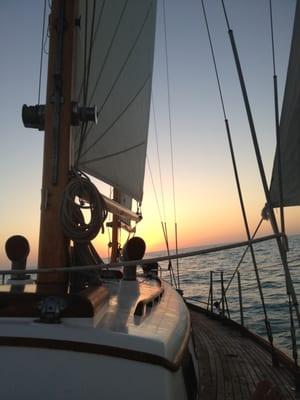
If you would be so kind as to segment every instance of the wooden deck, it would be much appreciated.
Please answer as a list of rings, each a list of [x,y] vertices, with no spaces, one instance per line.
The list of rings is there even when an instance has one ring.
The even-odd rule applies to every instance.
[[[200,312],[191,310],[191,318],[200,366],[201,394],[200,398],[204,400],[235,400],[266,399],[295,399],[294,378],[292,371],[281,363],[278,367],[273,367],[270,353],[253,339],[241,334],[241,331],[235,327],[224,324],[221,320],[212,318]],[[261,395],[252,398],[258,384],[265,380],[269,381],[277,394],[271,397],[265,397]]]

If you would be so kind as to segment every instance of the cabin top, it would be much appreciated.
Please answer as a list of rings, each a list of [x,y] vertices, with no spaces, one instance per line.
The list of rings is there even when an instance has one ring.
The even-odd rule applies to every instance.
[[[114,354],[125,357],[157,363],[161,363],[171,369],[175,369],[183,351],[186,347],[190,330],[190,317],[181,296],[172,288],[158,279],[142,279],[128,281],[115,279],[107,280],[99,287],[90,288],[77,294],[70,294],[63,296],[47,296],[37,292],[35,284],[25,285],[22,293],[11,293],[12,285],[0,286],[0,343],[6,337],[21,343],[30,341],[32,345],[39,347],[44,345],[63,349],[71,346],[73,350]],[[58,318],[51,319],[57,308],[61,307]],[[40,313],[45,312],[44,316]]]

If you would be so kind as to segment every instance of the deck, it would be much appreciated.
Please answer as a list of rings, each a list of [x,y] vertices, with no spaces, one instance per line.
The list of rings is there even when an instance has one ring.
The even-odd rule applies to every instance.
[[[191,315],[192,323],[199,361],[200,368],[201,390],[201,394],[200,398],[204,400],[235,400],[266,399],[295,399],[294,380],[292,371],[281,363],[278,367],[273,367],[270,353],[254,340],[246,336],[241,334],[241,331],[232,326],[222,323],[222,321],[210,317],[200,312],[191,310]],[[262,395],[252,397],[259,382],[265,381],[269,381],[273,389],[276,394],[271,397],[265,397]]]

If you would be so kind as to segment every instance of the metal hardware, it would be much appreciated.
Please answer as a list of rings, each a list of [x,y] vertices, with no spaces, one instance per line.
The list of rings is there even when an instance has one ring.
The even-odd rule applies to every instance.
[[[240,315],[240,320],[241,326],[244,326],[244,322],[243,307],[242,289],[240,276],[240,272],[237,272],[238,284],[239,297]]]
[[[221,282],[221,297],[222,295],[221,299],[222,315],[224,318],[225,314],[225,299],[224,282],[224,277],[223,272],[222,270],[220,274]]]
[[[44,298],[39,304],[39,308],[41,312],[40,319],[37,321],[39,322],[52,324],[50,323],[60,323],[60,319],[62,311],[66,308],[67,304],[65,300],[63,298],[55,296],[51,296]]]
[[[96,124],[97,124],[98,120],[97,107],[95,106],[92,107],[80,106],[76,102],[72,102],[72,111],[71,122],[73,126],[79,126],[81,122],[92,122]]]
[[[210,311],[213,312],[213,271],[210,271],[210,285],[208,299],[207,304],[207,308],[208,310],[210,305]]]
[[[22,108],[22,120],[25,127],[28,128],[36,129],[40,130],[40,131],[45,129],[45,105],[36,105],[28,106],[24,104]]]

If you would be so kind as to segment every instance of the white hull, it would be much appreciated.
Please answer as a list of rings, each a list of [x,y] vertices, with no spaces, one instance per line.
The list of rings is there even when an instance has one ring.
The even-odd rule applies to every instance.
[[[55,399],[74,400],[94,398],[105,399],[162,399],[183,400],[188,399],[186,387],[190,384],[187,380],[190,356],[188,349],[190,330],[189,314],[181,297],[172,288],[164,284],[162,288],[157,280],[128,282],[116,280],[105,284],[110,293],[102,307],[98,308],[93,317],[85,318],[61,318],[60,323],[42,323],[36,318],[1,317],[0,322],[0,358],[6,362],[1,374],[0,396],[4,399],[12,399],[27,398],[31,400],[40,399],[46,400]],[[163,293],[158,301],[145,308],[143,315],[139,316],[135,315],[138,303],[150,297],[156,292]]]
[[[183,400],[187,399],[183,377],[181,370],[171,372],[162,367],[149,364],[99,355],[82,353],[71,351],[61,351],[45,349],[1,347],[1,360],[5,360],[5,366],[2,370],[0,393],[2,399],[19,399],[24,398],[33,400],[38,399],[48,400],[59,399],[69,400],[98,399],[165,399]]]

